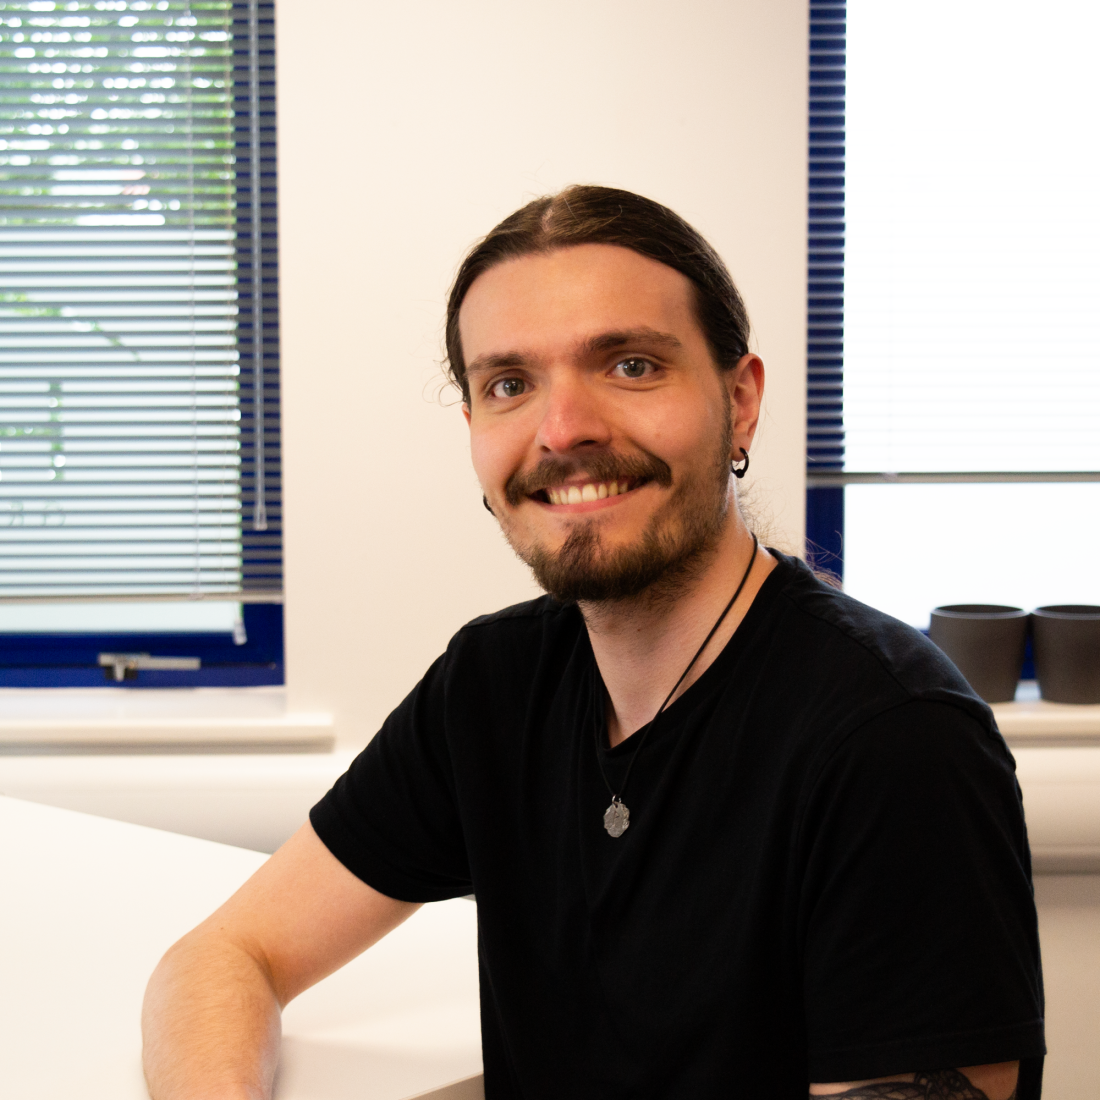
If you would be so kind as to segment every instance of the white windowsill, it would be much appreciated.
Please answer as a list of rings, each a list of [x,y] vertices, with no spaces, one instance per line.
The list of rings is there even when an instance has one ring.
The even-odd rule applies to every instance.
[[[1026,681],[1021,684],[1014,702],[994,704],[992,708],[999,728],[1008,743],[1013,746],[1073,746],[1100,745],[1100,705],[1076,705],[1055,703],[1040,699],[1034,681]]]
[[[35,751],[138,751],[144,746],[162,750],[168,746],[209,751],[330,751],[334,744],[333,716],[324,712],[292,713],[287,710],[285,688],[277,687],[144,690],[117,688],[0,689],[0,753]],[[1069,705],[1040,700],[1032,682],[1024,682],[1014,702],[992,705],[996,720],[1007,741],[1013,745],[1100,745],[1100,705]]]
[[[328,752],[334,747],[334,722],[330,713],[289,713],[284,687],[149,689],[110,688],[0,689],[0,754],[98,752],[186,751],[191,752]]]

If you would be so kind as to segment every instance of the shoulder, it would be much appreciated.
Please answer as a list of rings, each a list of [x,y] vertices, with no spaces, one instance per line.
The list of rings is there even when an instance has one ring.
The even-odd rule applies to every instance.
[[[949,789],[970,792],[994,782],[1011,803],[1018,799],[1014,759],[993,724],[982,722],[976,714],[950,702],[927,699],[913,699],[887,710],[881,711],[832,746],[832,751],[819,761],[817,785],[836,788],[841,776],[862,777],[866,788],[877,784],[895,801],[904,797],[907,790],[914,799],[935,799],[936,793]]]
[[[937,712],[962,728],[982,733],[1003,745],[989,708],[974,692],[949,659],[921,631],[860,602],[818,579],[803,562],[780,555],[776,587],[769,611],[771,630],[767,632],[778,664],[800,680],[804,697],[831,729],[833,744],[882,715],[906,712],[915,704],[936,704]]]
[[[482,663],[520,662],[534,664],[549,650],[563,647],[570,650],[582,639],[587,639],[582,616],[575,605],[558,603],[547,595],[477,617],[464,625],[451,639],[447,652],[447,663],[463,663],[471,660]]]
[[[491,631],[502,627],[506,630],[517,625],[521,630],[524,625],[530,626],[550,620],[559,619],[564,616],[568,617],[570,611],[576,612],[575,606],[561,604],[547,595],[506,607],[497,611],[478,616],[463,626],[458,635],[473,631]]]
[[[980,701],[950,660],[921,631],[859,601],[817,578],[803,562],[781,555],[779,589],[776,595],[776,617],[779,625],[794,634],[803,635],[818,654],[820,664],[832,671],[847,669],[846,682],[855,681],[857,672],[864,685],[894,686],[901,698],[936,698],[968,704]]]
[[[583,629],[583,620],[577,607],[571,604],[561,604],[547,595],[532,600],[509,606],[494,612],[479,616],[464,625],[452,639],[452,644],[487,644],[506,639],[510,642],[523,638],[540,639],[546,635],[564,632],[571,634]]]

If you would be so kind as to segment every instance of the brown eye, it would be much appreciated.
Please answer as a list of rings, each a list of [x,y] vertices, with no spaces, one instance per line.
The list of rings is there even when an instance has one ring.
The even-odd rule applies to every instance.
[[[515,378],[507,378],[501,380],[494,384],[491,391],[493,396],[503,398],[513,398],[522,395],[526,390],[526,384],[523,379]]]

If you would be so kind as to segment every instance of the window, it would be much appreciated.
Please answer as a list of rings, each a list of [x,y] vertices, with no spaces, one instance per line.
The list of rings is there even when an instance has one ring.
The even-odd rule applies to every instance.
[[[1100,30],[1100,9],[1081,0],[1056,0],[1040,9],[989,0],[939,0],[916,8],[864,0],[811,4],[810,372],[808,534],[826,566],[841,564],[847,591],[922,628],[934,605],[994,601],[1028,608],[1045,603],[1100,603],[1100,573],[1093,562],[1100,531],[1100,233],[1095,197],[1100,190],[1100,80],[1091,46]]]
[[[137,686],[282,683],[281,535],[274,157],[273,20],[271,2],[225,0],[0,0],[0,665],[0,686],[103,684],[116,675]],[[112,661],[105,654],[145,654],[160,660]]]

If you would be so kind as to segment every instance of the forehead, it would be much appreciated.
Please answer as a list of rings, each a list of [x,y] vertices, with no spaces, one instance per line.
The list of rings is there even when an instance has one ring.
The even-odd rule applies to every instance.
[[[480,356],[512,353],[547,354],[610,331],[648,328],[677,335],[685,344],[703,339],[695,316],[692,284],[678,271],[629,249],[613,245],[588,244],[520,257],[494,266],[473,282],[459,312],[459,328],[464,358],[468,364]]]

